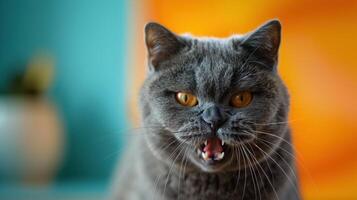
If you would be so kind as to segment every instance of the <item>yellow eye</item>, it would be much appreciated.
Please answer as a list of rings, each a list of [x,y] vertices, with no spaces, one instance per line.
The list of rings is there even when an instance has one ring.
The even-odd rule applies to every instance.
[[[179,103],[184,106],[188,106],[191,107],[196,106],[198,102],[197,97],[189,93],[183,92],[179,92],[177,93],[176,94],[176,99],[178,102]]]
[[[248,106],[251,103],[252,99],[252,94],[250,92],[244,91],[246,92],[242,92],[238,93],[232,97],[231,101],[231,105],[237,108],[240,108]]]

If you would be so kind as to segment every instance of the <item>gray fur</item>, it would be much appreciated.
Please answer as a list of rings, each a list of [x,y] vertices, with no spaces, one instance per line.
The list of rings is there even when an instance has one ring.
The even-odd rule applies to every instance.
[[[134,200],[145,199],[177,199],[194,200],[257,199],[270,200],[277,199],[296,200],[300,199],[293,151],[287,118],[289,107],[289,99],[287,91],[276,70],[280,40],[280,23],[273,19],[246,36],[234,36],[225,39],[199,38],[188,36],[178,36],[157,23],[150,23],[145,27],[150,72],[142,88],[140,97],[143,131],[140,135],[134,134],[129,150],[119,169],[118,179],[113,186],[114,195],[112,199]],[[202,164],[196,151],[200,144],[213,133],[225,141],[229,149],[222,163],[213,167]],[[201,113],[213,104],[229,114],[228,120],[214,133],[203,119]],[[249,90],[254,94],[252,103],[246,108],[235,109],[228,103],[235,92]],[[177,103],[174,96],[179,91],[190,92],[198,97],[199,103],[196,107],[185,107]]]

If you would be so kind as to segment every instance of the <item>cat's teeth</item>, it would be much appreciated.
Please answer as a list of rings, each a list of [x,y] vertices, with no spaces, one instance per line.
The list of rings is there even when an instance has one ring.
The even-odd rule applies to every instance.
[[[222,153],[216,153],[214,159],[214,160],[218,161],[223,159],[224,157],[224,152],[220,152]],[[209,154],[205,152],[201,152],[201,155],[204,160],[207,161],[207,160],[211,160],[211,158],[207,155]]]
[[[203,159],[205,160],[209,160],[211,158],[208,157],[208,153],[204,152],[201,153]]]
[[[207,140],[205,140],[204,145],[207,146]]]
[[[222,153],[217,153],[215,156],[214,160],[222,160],[224,156],[224,152],[220,152]]]
[[[225,143],[222,139],[221,144],[223,147]]]

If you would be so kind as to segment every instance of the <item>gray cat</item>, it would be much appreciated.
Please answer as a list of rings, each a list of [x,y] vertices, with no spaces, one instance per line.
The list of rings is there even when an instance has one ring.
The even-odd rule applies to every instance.
[[[119,200],[177,199],[194,200],[198,199],[209,200],[250,200],[255,199],[270,200],[274,199],[289,200],[296,200],[300,199],[296,169],[290,131],[287,121],[289,106],[289,97],[286,89],[277,72],[277,65],[281,26],[278,20],[271,20],[254,31],[243,36],[234,36],[224,39],[192,37],[188,35],[178,36],[157,23],[148,23],[145,28],[149,73],[141,91],[140,100],[142,119],[142,133],[133,134],[129,150],[121,164],[117,180],[113,188],[115,194],[113,198]]]

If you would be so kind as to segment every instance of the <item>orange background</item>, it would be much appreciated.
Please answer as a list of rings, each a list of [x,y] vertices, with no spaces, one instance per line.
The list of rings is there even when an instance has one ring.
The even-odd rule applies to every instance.
[[[273,18],[278,18],[282,23],[282,43],[280,53],[279,72],[285,81],[290,91],[291,97],[291,112],[290,119],[293,130],[300,172],[302,189],[305,199],[310,200],[335,199],[357,199],[357,92],[357,57],[356,53],[357,41],[357,1],[306,1],[284,1],[280,0],[262,1],[231,1],[227,0],[215,1],[200,0],[196,1],[164,0],[151,0],[133,4],[134,10],[134,31],[132,35],[135,39],[134,44],[131,49],[131,66],[135,66],[131,70],[133,88],[130,93],[133,120],[137,122],[136,102],[138,90],[145,76],[145,48],[143,40],[143,25],[149,21],[156,21],[166,26],[173,31],[179,33],[189,32],[195,35],[225,37],[235,33],[243,33],[248,32],[267,20]]]

